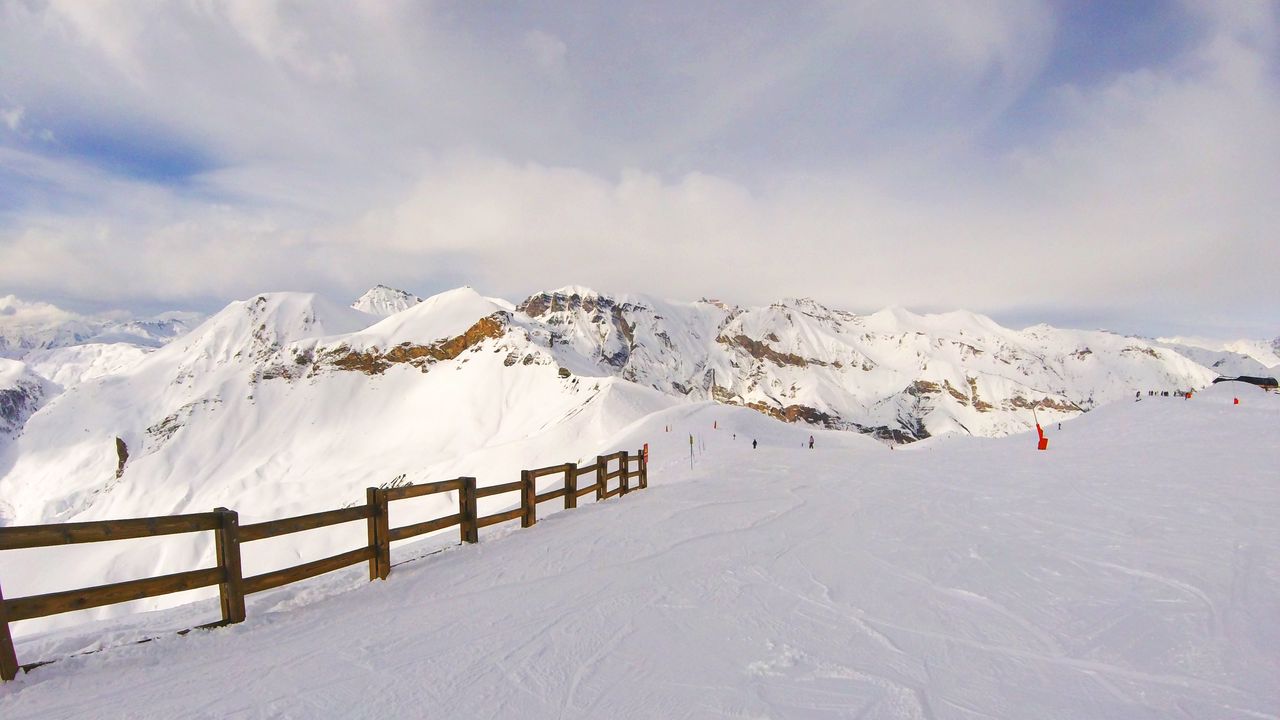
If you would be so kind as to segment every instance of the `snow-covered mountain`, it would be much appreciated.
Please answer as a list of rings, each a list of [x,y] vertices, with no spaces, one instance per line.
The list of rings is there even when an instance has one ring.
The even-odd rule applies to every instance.
[[[115,313],[99,316],[85,316],[62,309],[49,303],[24,301],[12,295],[0,296],[0,358],[22,359],[30,352],[76,346],[91,343],[125,343],[141,347],[156,348],[186,332],[203,320],[201,314],[188,312],[171,312],[148,318],[131,318]]]
[[[24,379],[22,408],[0,450],[0,522],[22,524],[204,511],[219,506],[236,508],[244,523],[333,508],[357,501],[366,486],[473,475],[483,484],[506,482],[523,468],[591,458],[622,429],[662,410],[709,400],[815,428],[861,432],[895,444],[948,433],[999,436],[1029,429],[1035,412],[1044,425],[1140,392],[1204,387],[1216,373],[1171,350],[1116,334],[1036,326],[1019,332],[967,311],[925,316],[894,308],[866,316],[827,308],[811,300],[785,300],[766,307],[739,307],[716,301],[672,302],[637,296],[611,296],[574,287],[534,294],[515,306],[462,287],[418,302],[412,294],[377,287],[356,303],[380,312],[369,313],[304,293],[270,293],[234,303],[156,350],[110,343],[84,343],[56,350],[25,350],[26,363],[9,374]],[[93,544],[76,554],[76,578],[103,582],[191,569],[212,555],[211,538],[161,552],[146,544]],[[303,544],[267,541],[246,561],[249,574],[346,550],[353,538],[331,533]],[[29,594],[60,589],[38,561],[5,569],[6,592]]]
[[[422,302],[423,299],[409,292],[392,288],[379,284],[372,288],[354,302],[351,307],[366,313],[381,317],[385,317],[398,313]]]
[[[1222,375],[1265,375],[1273,373],[1280,367],[1280,336],[1271,341],[1245,340],[1224,341],[1190,337],[1159,338],[1156,342],[1179,352],[1201,364],[1219,371]]]
[[[785,300],[763,308],[741,308],[710,300],[676,304],[644,298],[611,298],[577,287],[528,297],[517,309],[540,325],[538,340],[548,345],[561,364],[577,372],[613,374],[673,395],[747,406],[783,420],[865,432],[899,443],[950,432],[994,437],[1031,428],[1034,415],[1055,422],[1105,402],[1132,396],[1135,391],[1189,389],[1209,384],[1216,374],[1180,355],[1143,341],[1104,332],[1062,330],[1042,325],[1019,331],[1003,328],[989,318],[965,311],[922,316],[897,307],[866,316],[830,309],[808,299]]]
[[[1221,349],[1210,349],[1198,346],[1156,340],[1152,341],[1154,345],[1172,350],[1195,362],[1212,370],[1219,375],[1231,377],[1246,375],[1251,376],[1267,376],[1277,372],[1273,366],[1267,366],[1256,358],[1262,353],[1249,354]]]

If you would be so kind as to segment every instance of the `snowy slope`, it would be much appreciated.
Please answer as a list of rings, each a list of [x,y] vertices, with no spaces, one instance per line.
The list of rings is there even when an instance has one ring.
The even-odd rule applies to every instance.
[[[51,381],[63,389],[100,377],[120,373],[140,362],[153,349],[128,342],[93,342],[79,345],[32,351],[27,353],[23,360],[31,371]]]
[[[801,448],[807,430],[726,406],[676,405],[620,432],[614,445],[652,441],[651,488],[626,498],[555,515],[528,530],[482,534],[482,542],[398,566],[386,583],[366,583],[362,567],[251,598],[246,624],[122,647],[124,639],[206,620],[216,612],[210,603],[112,623],[111,649],[42,667],[0,691],[0,715],[6,718],[121,717],[592,717],[1157,718],[1280,718],[1280,525],[1280,490],[1273,471],[1280,460],[1280,398],[1252,389],[1233,407],[1234,392],[1217,386],[1193,398],[1116,403],[1065,423],[1042,454],[1027,437],[914,444],[893,451],[856,435],[819,431],[816,451]],[[20,640],[21,656],[49,658],[102,643],[101,627]],[[694,469],[688,465],[687,434],[698,434]]]

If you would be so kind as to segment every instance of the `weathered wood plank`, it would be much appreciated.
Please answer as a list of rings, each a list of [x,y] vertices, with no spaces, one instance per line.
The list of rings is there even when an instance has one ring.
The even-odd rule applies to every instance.
[[[571,463],[566,466],[563,492],[565,509],[575,509],[577,504],[577,480],[578,474],[576,464]]]
[[[523,488],[521,481],[514,481],[509,483],[477,488],[477,497],[482,498],[520,490]]]
[[[350,551],[300,565],[257,575],[244,579],[243,586],[246,594],[252,594],[302,580],[373,559],[377,555],[374,547],[362,547]]]
[[[478,527],[482,528],[523,517],[523,509],[518,507],[508,511],[478,518],[477,523]]]
[[[15,678],[19,667],[9,625],[9,620],[7,609],[2,590],[0,590],[0,681],[9,681]]]
[[[522,527],[527,528],[536,524],[537,514],[536,479],[529,470],[521,470],[521,487]]]
[[[548,492],[536,495],[536,501],[540,503],[560,498],[565,497],[567,491],[563,488],[553,490]]]
[[[436,493],[460,490],[463,484],[460,479],[449,480],[391,488],[384,491],[388,501],[392,501],[417,497]]]
[[[221,527],[215,533],[215,547],[217,561],[225,576],[219,586],[220,604],[222,612],[222,621],[227,624],[243,622],[246,616],[243,585],[238,519],[238,514],[226,508],[219,508],[215,510],[221,517]]]
[[[605,493],[607,489],[608,469],[608,461],[607,456],[597,456],[596,465],[597,470],[595,488],[596,486],[596,501],[599,502],[605,499]]]
[[[461,542],[468,543],[474,543],[478,542],[476,478],[472,477],[465,477],[460,479],[465,483],[459,495],[460,537]]]
[[[368,547],[374,551],[378,546],[377,521],[377,511],[378,507],[377,488],[369,487],[366,491],[367,525],[367,531]],[[369,577],[370,581],[377,579],[381,576],[377,552],[372,552],[369,561]]]
[[[460,513],[448,516],[389,530],[389,540],[394,542],[427,533],[447,528],[459,524],[461,517]]]
[[[586,475],[592,475],[596,473],[598,465],[595,464],[585,466],[577,467],[576,472],[576,477],[582,477]]]
[[[583,497],[587,495],[592,493],[596,493],[598,489],[598,483],[592,483],[594,484],[577,489],[577,497]]]
[[[390,551],[389,504],[387,497],[387,491],[383,489],[377,489],[375,495],[377,506],[376,514],[377,536],[376,550],[379,575],[379,579],[384,580],[388,577],[391,568]]]
[[[240,542],[244,543],[363,519],[370,518],[371,508],[367,505],[325,511],[287,518],[244,525],[239,528]]]
[[[534,469],[529,471],[535,478],[538,478],[551,475],[563,473],[569,467],[568,463],[557,465]]]
[[[137,538],[217,529],[220,520],[218,514],[209,512],[183,515],[41,525],[0,527],[0,550],[18,549]]]
[[[219,567],[183,572],[152,578],[128,581],[92,587],[5,600],[10,622],[102,606],[209,586],[221,583],[224,579],[223,569]]]

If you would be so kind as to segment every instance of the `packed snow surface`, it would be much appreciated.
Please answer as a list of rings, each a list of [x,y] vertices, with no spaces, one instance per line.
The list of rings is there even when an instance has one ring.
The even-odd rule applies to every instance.
[[[457,536],[449,534],[397,549],[397,565],[386,582],[367,583],[362,566],[251,597],[247,623],[179,637],[167,631],[216,617],[210,602],[21,639],[17,650],[24,660],[63,658],[0,688],[0,718],[336,717],[973,718],[1280,718],[1280,399],[1252,388],[1217,386],[1189,400],[1160,398],[1113,404],[1049,429],[1050,451],[1035,452],[1033,435],[991,439],[940,437],[894,450],[853,434],[816,431],[817,449],[804,448],[810,431],[738,409],[694,403],[657,411],[609,440],[611,448],[652,443],[651,486],[636,494],[545,517],[531,530],[482,529],[480,544],[430,553]]]

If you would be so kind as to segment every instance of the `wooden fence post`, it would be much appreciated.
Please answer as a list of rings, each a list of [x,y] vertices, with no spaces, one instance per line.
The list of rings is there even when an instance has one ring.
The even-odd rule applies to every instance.
[[[599,502],[605,500],[605,495],[607,483],[607,467],[608,461],[607,456],[598,455],[596,460],[597,470],[597,482],[596,501]]]
[[[521,496],[522,518],[522,528],[529,528],[536,523],[536,480],[530,470],[521,470]]]
[[[378,544],[376,552],[378,559],[379,579],[384,580],[388,577],[391,565],[390,550],[389,503],[386,489],[379,488],[376,492],[377,506],[377,534]]]
[[[620,489],[619,494],[624,497],[630,490],[630,470],[631,458],[626,451],[620,451]]]
[[[246,618],[239,534],[238,513],[222,506],[214,510],[220,517],[219,527],[215,532],[215,545],[217,562],[224,574],[224,580],[219,586],[222,622],[228,624],[243,622]]]
[[[643,447],[639,453],[639,489],[647,489],[648,484],[647,467],[647,453]]]
[[[370,487],[366,489],[366,501],[369,508],[369,515],[367,520],[368,540],[368,546],[374,551],[369,561],[369,577],[370,581],[381,578],[380,559],[380,543],[378,529],[379,504],[378,499],[378,488]]]
[[[570,463],[566,465],[564,486],[565,490],[564,505],[564,509],[573,509],[577,507],[577,467],[576,463]]]
[[[2,590],[0,590],[0,682],[13,680],[16,676],[19,668],[8,622],[8,616]]]
[[[460,536],[463,543],[478,543],[477,508],[477,498],[476,494],[477,480],[473,477],[461,477],[462,487],[459,493]]]

